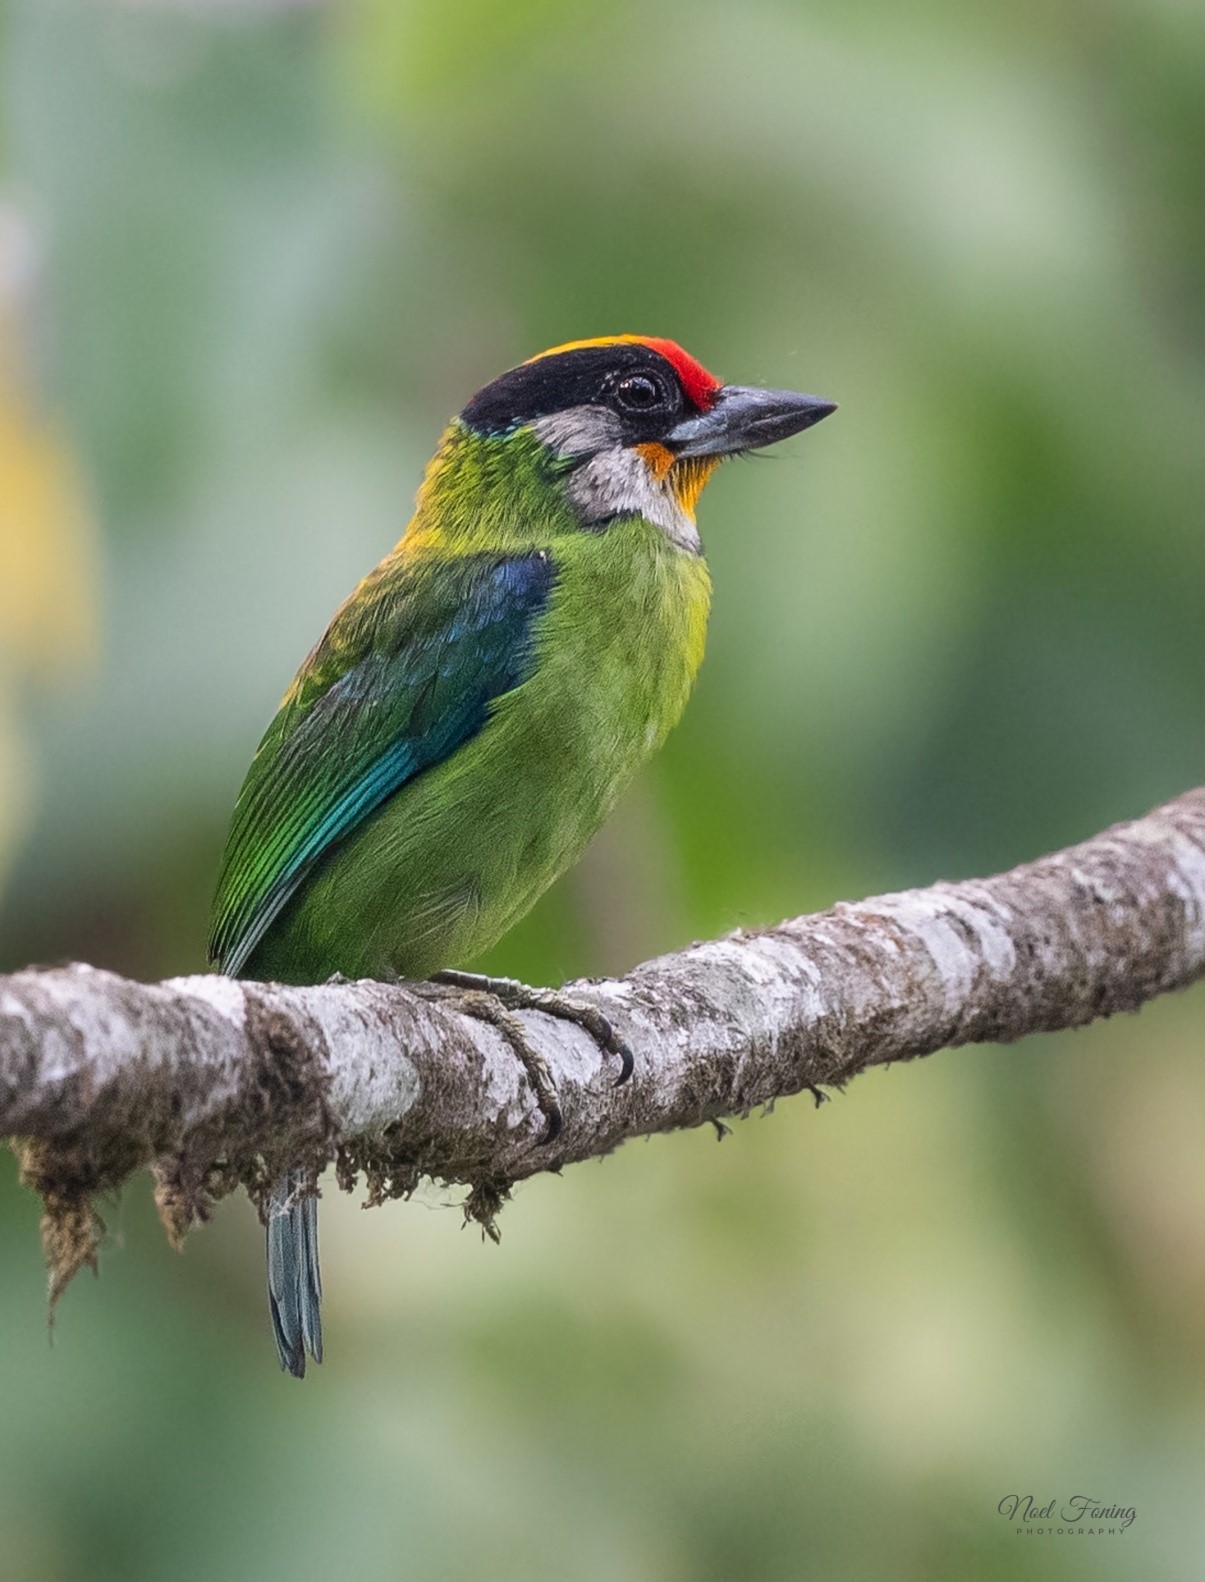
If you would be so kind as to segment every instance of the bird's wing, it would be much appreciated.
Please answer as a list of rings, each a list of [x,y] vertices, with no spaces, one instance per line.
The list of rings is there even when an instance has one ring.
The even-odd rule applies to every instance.
[[[314,864],[411,778],[446,758],[484,726],[491,702],[520,684],[532,669],[532,622],[545,605],[556,573],[546,551],[514,556],[464,556],[417,571],[398,561],[384,563],[341,608],[300,672],[256,754],[236,805],[214,907],[209,957],[225,974],[236,975]]]

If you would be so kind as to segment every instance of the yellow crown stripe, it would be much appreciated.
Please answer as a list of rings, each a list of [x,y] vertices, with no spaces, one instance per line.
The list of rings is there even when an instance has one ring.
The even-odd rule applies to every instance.
[[[552,347],[525,360],[526,364],[571,351],[581,349],[607,346],[628,343],[648,344],[651,337],[629,333],[623,334],[574,340]]]

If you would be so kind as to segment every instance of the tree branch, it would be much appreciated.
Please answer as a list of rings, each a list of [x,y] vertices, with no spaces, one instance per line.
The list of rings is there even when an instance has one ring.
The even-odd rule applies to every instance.
[[[81,965],[0,976],[0,1136],[18,1140],[25,1179],[41,1193],[53,1295],[94,1252],[101,1231],[92,1202],[149,1165],[168,1232],[177,1240],[214,1198],[242,1183],[258,1201],[286,1168],[338,1162],[341,1185],[365,1172],[373,1201],[411,1191],[422,1175],[471,1187],[468,1211],[487,1226],[514,1180],[608,1152],[630,1137],[700,1125],[809,1088],[843,1084],[864,1069],[966,1043],[998,1041],[1080,1025],[1142,1003],[1205,976],[1205,792],[1204,787],[1081,844],[998,876],[879,897],[690,948],[643,964],[623,979],[571,984],[564,993],[596,1003],[637,1053],[634,1077],[616,1088],[614,1067],[581,1029],[538,1012],[520,1014],[558,1089],[566,1125],[553,1147],[540,1146],[544,1125],[525,1071],[497,1031],[417,987],[366,982],[296,989],[201,975],[147,986]]]

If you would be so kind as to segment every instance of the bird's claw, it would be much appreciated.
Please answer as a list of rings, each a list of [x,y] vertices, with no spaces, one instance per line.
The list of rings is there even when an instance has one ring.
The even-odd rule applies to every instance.
[[[629,1043],[616,1033],[610,1019],[595,1007],[586,1003],[566,998],[547,990],[531,991],[530,1008],[573,1022],[589,1034],[603,1051],[620,1061],[620,1073],[614,1082],[617,1087],[630,1080],[634,1069],[634,1055]]]

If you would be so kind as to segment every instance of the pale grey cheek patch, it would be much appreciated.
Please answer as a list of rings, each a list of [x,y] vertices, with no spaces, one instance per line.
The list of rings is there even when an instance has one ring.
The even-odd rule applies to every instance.
[[[593,455],[569,477],[566,483],[567,492],[584,526],[604,525],[617,516],[639,514],[662,530],[671,541],[683,549],[698,553],[701,544],[693,519],[685,512],[672,487],[664,481],[654,478],[644,460],[629,448],[619,445]]]
[[[546,447],[561,457],[587,457],[603,449],[618,445],[622,434],[622,425],[617,414],[602,406],[584,405],[551,414],[538,420],[533,426],[535,434]]]

